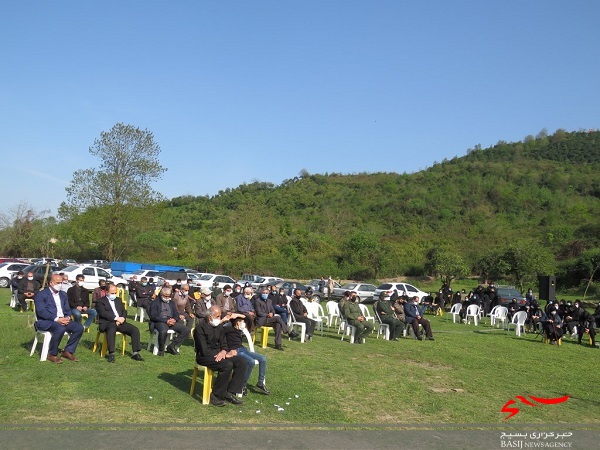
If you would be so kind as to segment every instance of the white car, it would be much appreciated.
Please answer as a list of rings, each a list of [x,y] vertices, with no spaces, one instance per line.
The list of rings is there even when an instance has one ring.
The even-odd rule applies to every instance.
[[[90,290],[92,290],[99,286],[99,281],[102,279],[109,281],[121,288],[127,288],[128,282],[123,278],[113,276],[108,272],[101,268],[93,266],[68,266],[60,271],[68,276],[68,278],[71,283],[76,283],[76,275],[84,275],[84,287]]]
[[[374,293],[374,300],[379,300],[379,296],[382,291],[386,291],[391,297],[394,291],[397,291],[399,296],[406,294],[409,298],[413,298],[415,296],[419,297],[419,302],[422,302],[423,297],[430,295],[414,286],[407,283],[399,282],[390,282],[388,283],[384,283],[377,287]]]
[[[215,282],[217,283],[218,287],[222,289],[226,285],[230,285],[232,288],[236,281],[228,276],[224,275],[220,275],[207,273],[208,274],[203,274],[200,278],[196,280],[196,285],[200,287],[207,287],[212,289]]]
[[[22,270],[30,265],[26,263],[6,262],[1,264],[0,265],[0,288],[7,288],[10,286],[10,282],[13,275],[17,273],[20,270]]]

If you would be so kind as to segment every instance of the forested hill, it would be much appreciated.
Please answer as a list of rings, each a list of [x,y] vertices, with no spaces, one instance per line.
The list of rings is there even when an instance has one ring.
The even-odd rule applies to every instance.
[[[423,273],[436,249],[443,249],[465,263],[471,272],[499,272],[502,266],[497,256],[517,251],[534,254],[553,261],[539,270],[559,270],[561,266],[600,246],[600,132],[569,132],[560,130],[551,136],[543,134],[515,143],[501,142],[489,149],[469,149],[467,156],[437,163],[428,169],[414,174],[381,173],[348,175],[304,173],[279,185],[258,182],[223,191],[211,198],[186,196],[172,199],[163,211],[161,236],[153,235],[154,246],[173,246],[179,249],[176,258],[213,270],[235,273],[245,270],[271,272],[290,277],[306,277],[328,274],[344,278],[371,278]],[[488,262],[495,258],[495,267]]]

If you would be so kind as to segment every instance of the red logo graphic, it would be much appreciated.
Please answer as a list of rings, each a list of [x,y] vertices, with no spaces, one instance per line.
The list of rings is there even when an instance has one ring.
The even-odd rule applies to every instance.
[[[530,395],[529,398],[536,402],[543,404],[556,404],[564,402],[569,399],[569,394],[563,397],[553,398],[545,398],[535,397]],[[505,403],[500,412],[509,413],[509,415],[504,419],[507,420],[515,415],[521,411],[517,407],[509,407],[516,403],[518,403],[512,399]],[[522,396],[516,396],[517,399],[523,403],[529,406],[537,407],[538,405],[530,401],[526,398]]]

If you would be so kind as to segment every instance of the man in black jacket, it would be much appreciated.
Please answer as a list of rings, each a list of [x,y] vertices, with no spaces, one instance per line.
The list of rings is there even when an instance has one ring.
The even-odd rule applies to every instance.
[[[213,384],[209,402],[215,406],[224,406],[226,400],[234,404],[240,404],[244,402],[235,397],[236,393],[242,393],[245,382],[246,373],[248,368],[248,360],[238,355],[236,350],[229,350],[221,319],[221,307],[214,305],[209,308],[207,317],[199,318],[193,334],[196,354],[196,362],[219,373]]]
[[[150,328],[151,332],[158,331],[158,356],[164,356],[164,350],[174,355],[179,355],[178,348],[189,335],[193,323],[191,320],[187,325],[182,321],[174,303],[171,300],[171,288],[163,287],[160,293],[160,297],[150,303],[149,314],[151,323]],[[167,332],[171,329],[177,333],[171,344],[164,348],[166,340]]]
[[[273,306],[272,301],[269,297],[269,289],[264,287],[259,297],[255,299],[255,304],[256,320],[257,326],[269,326],[274,328],[275,334],[275,348],[279,350],[283,350],[282,343],[282,334],[288,334],[287,324],[285,324],[280,316],[276,314]],[[292,338],[297,336],[296,332],[293,331],[288,333]]]
[[[115,337],[117,331],[131,337],[131,342],[133,354],[132,359],[139,361],[144,361],[139,353],[141,346],[139,329],[135,326],[126,322],[127,312],[120,298],[116,295],[117,291],[117,287],[112,283],[108,288],[107,295],[97,300],[96,305],[99,321],[98,328],[100,332],[106,332],[106,339],[108,350],[107,362],[111,363],[115,363]]]
[[[76,276],[76,284],[67,290],[67,295],[72,314],[77,322],[81,322],[82,314],[87,314],[88,316],[84,324],[84,331],[88,329],[94,321],[97,314],[96,310],[90,307],[90,294],[88,289],[84,287],[84,275],[80,274]]]

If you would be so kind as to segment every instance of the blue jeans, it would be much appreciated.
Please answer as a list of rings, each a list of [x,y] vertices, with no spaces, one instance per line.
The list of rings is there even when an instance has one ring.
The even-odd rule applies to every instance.
[[[86,320],[84,324],[84,328],[89,328],[90,326],[94,321],[97,315],[97,311],[95,309],[89,308],[85,311],[80,311],[76,308],[72,308],[71,313],[72,313],[74,317],[76,322],[80,323],[82,318],[82,314],[88,314],[88,318]]]
[[[265,380],[266,370],[266,365],[267,361],[265,356],[261,354],[250,351],[243,347],[236,349],[238,354],[248,360],[248,365],[245,380],[246,385],[255,365],[255,360],[259,361],[259,367],[258,384],[264,384]]]
[[[273,305],[273,307],[276,313],[281,316],[282,319],[285,324],[287,325],[287,321],[288,317],[287,309],[283,307],[277,305]]]

